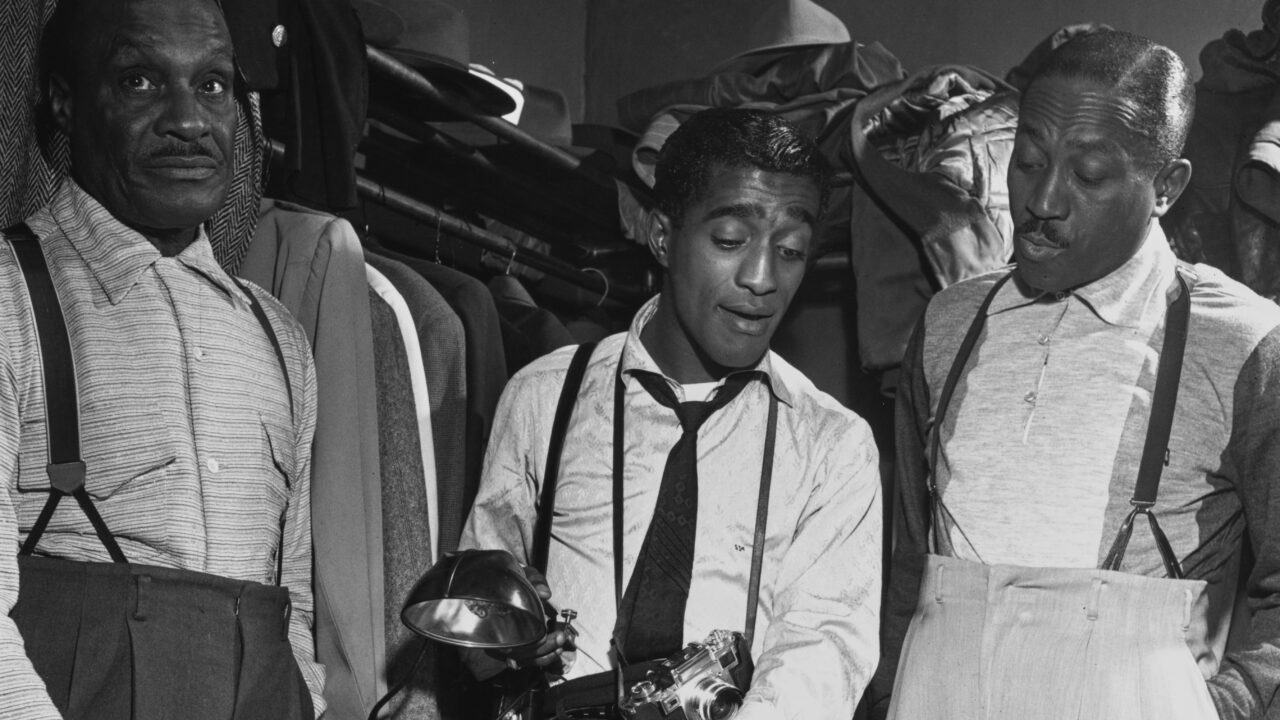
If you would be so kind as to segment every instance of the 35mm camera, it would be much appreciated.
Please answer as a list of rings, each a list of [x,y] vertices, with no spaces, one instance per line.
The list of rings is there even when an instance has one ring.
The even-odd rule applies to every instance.
[[[636,720],[727,720],[736,713],[750,684],[753,668],[749,647],[742,633],[716,629],[702,643],[692,642],[682,650],[661,661],[655,669],[649,671],[646,679],[634,684],[620,707],[625,715]]]

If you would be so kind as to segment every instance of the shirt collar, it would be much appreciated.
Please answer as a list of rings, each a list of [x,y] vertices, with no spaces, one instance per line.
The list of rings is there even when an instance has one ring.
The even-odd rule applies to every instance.
[[[624,342],[620,362],[620,367],[624,382],[628,382],[632,373],[639,371],[650,372],[661,376],[674,385],[680,385],[660,370],[641,340],[641,332],[656,313],[660,296],[655,296],[645,303],[634,317]],[[774,370],[772,360],[773,353],[770,349],[756,365],[749,370],[762,373],[766,379],[765,384],[779,401],[792,406],[792,395],[781,375]],[[738,370],[731,374],[748,370]]]
[[[994,315],[1038,302],[1057,302],[1075,296],[1102,321],[1119,327],[1138,328],[1148,325],[1153,319],[1162,316],[1166,309],[1165,295],[1174,279],[1176,259],[1158,222],[1153,222],[1147,237],[1134,255],[1112,273],[1100,279],[1069,291],[1055,293],[1038,291],[1024,284],[1017,275],[994,298],[988,315]]]
[[[142,277],[162,256],[157,248],[141,234],[126,226],[68,177],[60,185],[50,205],[51,218],[85,263],[113,305],[119,304]],[[204,277],[230,297],[244,303],[248,300],[216,261],[205,228],[200,226],[196,240],[173,259]]]

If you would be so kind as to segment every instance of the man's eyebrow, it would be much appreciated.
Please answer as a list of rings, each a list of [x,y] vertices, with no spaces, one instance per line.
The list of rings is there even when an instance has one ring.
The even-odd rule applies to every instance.
[[[1088,139],[1068,138],[1066,141],[1067,146],[1073,149],[1084,153],[1113,154],[1123,149],[1122,145],[1112,140],[1104,139]]]
[[[714,208],[702,217],[701,222],[706,222],[723,217],[730,217],[746,219],[755,218],[764,218],[766,214],[763,206],[755,203],[735,203]],[[788,217],[800,220],[812,226],[816,225],[816,218],[809,210],[797,205],[788,205],[784,211]]]

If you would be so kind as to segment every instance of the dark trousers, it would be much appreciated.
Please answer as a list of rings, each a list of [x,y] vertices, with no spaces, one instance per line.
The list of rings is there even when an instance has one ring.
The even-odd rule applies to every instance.
[[[290,604],[287,589],[188,571],[121,563],[91,563],[36,557],[19,557],[20,595],[11,615],[23,637],[26,651],[55,704],[67,720],[313,720],[312,700],[292,653],[288,635]]]

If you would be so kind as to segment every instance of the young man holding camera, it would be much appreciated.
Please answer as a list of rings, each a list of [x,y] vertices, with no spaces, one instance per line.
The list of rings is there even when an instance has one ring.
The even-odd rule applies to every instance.
[[[881,523],[877,452],[868,426],[769,350],[769,342],[803,277],[826,194],[827,165],[814,146],[783,119],[758,111],[714,109],[693,116],[667,140],[656,171],[656,205],[647,223],[648,245],[665,271],[662,292],[639,311],[629,331],[605,339],[591,352],[559,455],[545,580],[558,607],[577,610],[575,639],[554,631],[539,645],[501,654],[510,667],[545,666],[560,657],[570,679],[667,656],[719,629],[741,631],[754,625],[749,648],[756,671],[737,718],[848,718],[878,661]],[[506,549],[525,562],[533,561],[552,426],[574,349],[566,347],[533,363],[511,380],[502,397],[477,500],[463,535],[462,547]]]

